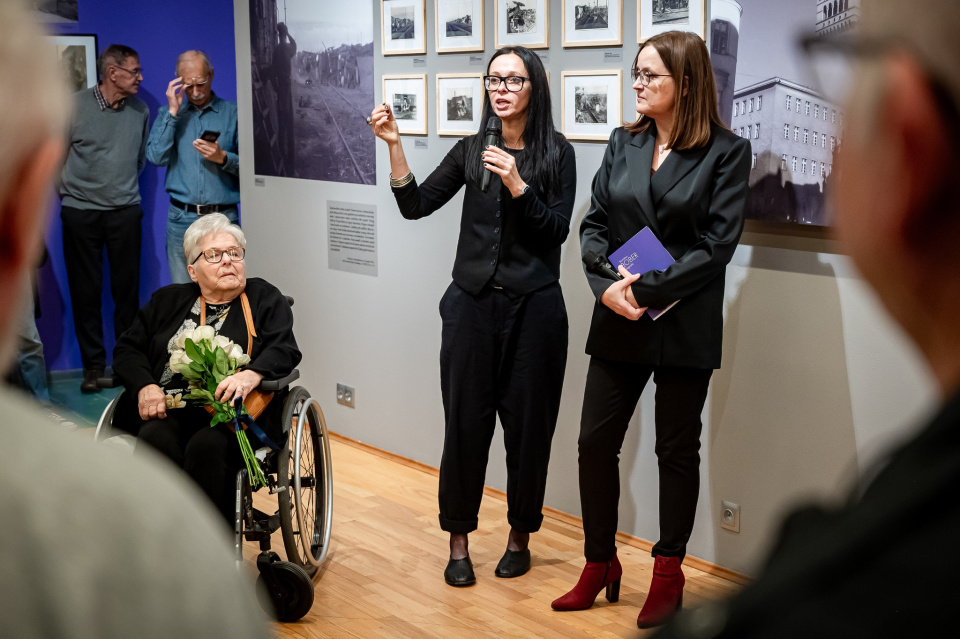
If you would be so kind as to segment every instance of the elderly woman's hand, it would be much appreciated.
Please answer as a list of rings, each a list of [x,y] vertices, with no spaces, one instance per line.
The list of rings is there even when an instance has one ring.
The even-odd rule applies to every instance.
[[[166,418],[166,407],[165,394],[159,385],[153,384],[142,387],[138,394],[138,408],[140,417],[144,420],[161,419]]]
[[[260,384],[263,376],[251,370],[242,370],[224,379],[218,386],[214,394],[215,400],[223,402],[232,402],[237,396],[241,397],[245,400],[248,394]]]

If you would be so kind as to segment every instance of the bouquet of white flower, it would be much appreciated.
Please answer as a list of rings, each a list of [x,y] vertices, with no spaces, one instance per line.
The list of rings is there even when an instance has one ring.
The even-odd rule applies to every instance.
[[[217,334],[212,326],[200,326],[185,331],[178,336],[176,347],[171,352],[169,363],[171,370],[178,372],[187,380],[191,391],[183,398],[211,407],[212,411],[211,427],[223,422],[237,422],[237,411],[230,403],[215,400],[215,392],[219,384],[226,378],[236,373],[239,368],[249,363],[250,358],[241,347],[225,337]],[[236,433],[251,482],[255,486],[266,486],[266,480],[256,460],[245,431],[237,426]],[[246,414],[246,407],[240,405],[241,415]]]

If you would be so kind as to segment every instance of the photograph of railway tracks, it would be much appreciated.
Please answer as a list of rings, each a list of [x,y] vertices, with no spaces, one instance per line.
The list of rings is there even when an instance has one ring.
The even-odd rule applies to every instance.
[[[692,32],[704,39],[706,22],[705,18],[706,0],[639,0],[637,17],[638,23],[638,42],[642,42],[651,36],[671,30],[678,30]]]
[[[623,4],[622,0],[563,0],[562,7],[562,47],[622,46],[622,20]]]
[[[483,51],[483,23],[484,17],[483,0],[434,0],[435,4],[436,26],[436,49],[438,53],[471,52]]]
[[[675,25],[689,25],[689,0],[653,0],[653,24],[658,26],[666,24]]]
[[[574,6],[574,25],[576,30],[597,29],[606,29],[609,25],[609,8],[607,0],[591,0],[587,1],[581,1]]]
[[[375,185],[375,141],[365,121],[374,102],[373,51],[373,16],[371,3],[348,4],[339,0],[250,0],[255,173],[259,175]]]

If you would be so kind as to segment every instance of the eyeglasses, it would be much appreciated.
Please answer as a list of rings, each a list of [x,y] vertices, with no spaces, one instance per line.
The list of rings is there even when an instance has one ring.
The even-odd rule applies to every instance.
[[[631,69],[631,75],[635,83],[639,79],[642,86],[647,87],[649,84],[652,78],[659,77],[671,77],[670,74],[657,74],[651,73],[645,70],[639,70],[635,67]]]
[[[185,83],[182,84],[182,89],[187,90],[196,87],[202,87],[210,83],[210,79],[192,83],[191,84]]]
[[[487,75],[483,77],[486,91],[498,91],[502,82],[509,92],[518,92],[523,90],[524,82],[530,78],[515,75],[503,77],[492,75]]]
[[[191,264],[195,264],[201,256],[209,263],[217,263],[221,262],[224,254],[228,255],[232,261],[244,261],[245,248],[237,246],[224,249],[211,248],[201,252],[194,260]]]
[[[113,67],[124,71],[128,73],[133,77],[142,76],[142,67],[137,67],[133,69],[128,69],[124,67],[117,65],[113,65]]]

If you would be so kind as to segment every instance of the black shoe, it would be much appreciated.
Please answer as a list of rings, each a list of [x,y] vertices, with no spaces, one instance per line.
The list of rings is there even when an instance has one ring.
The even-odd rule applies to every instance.
[[[444,578],[447,584],[452,586],[459,587],[474,585],[476,581],[472,563],[469,557],[461,559],[450,559],[444,571]]]
[[[98,378],[102,377],[105,372],[101,369],[85,369],[84,374],[83,381],[81,382],[80,389],[82,393],[93,393],[100,392],[101,389],[96,384]]]
[[[531,554],[528,548],[520,551],[516,551],[506,550],[505,553],[498,564],[495,571],[496,576],[502,578],[511,578],[520,576],[528,572],[531,566]]]

